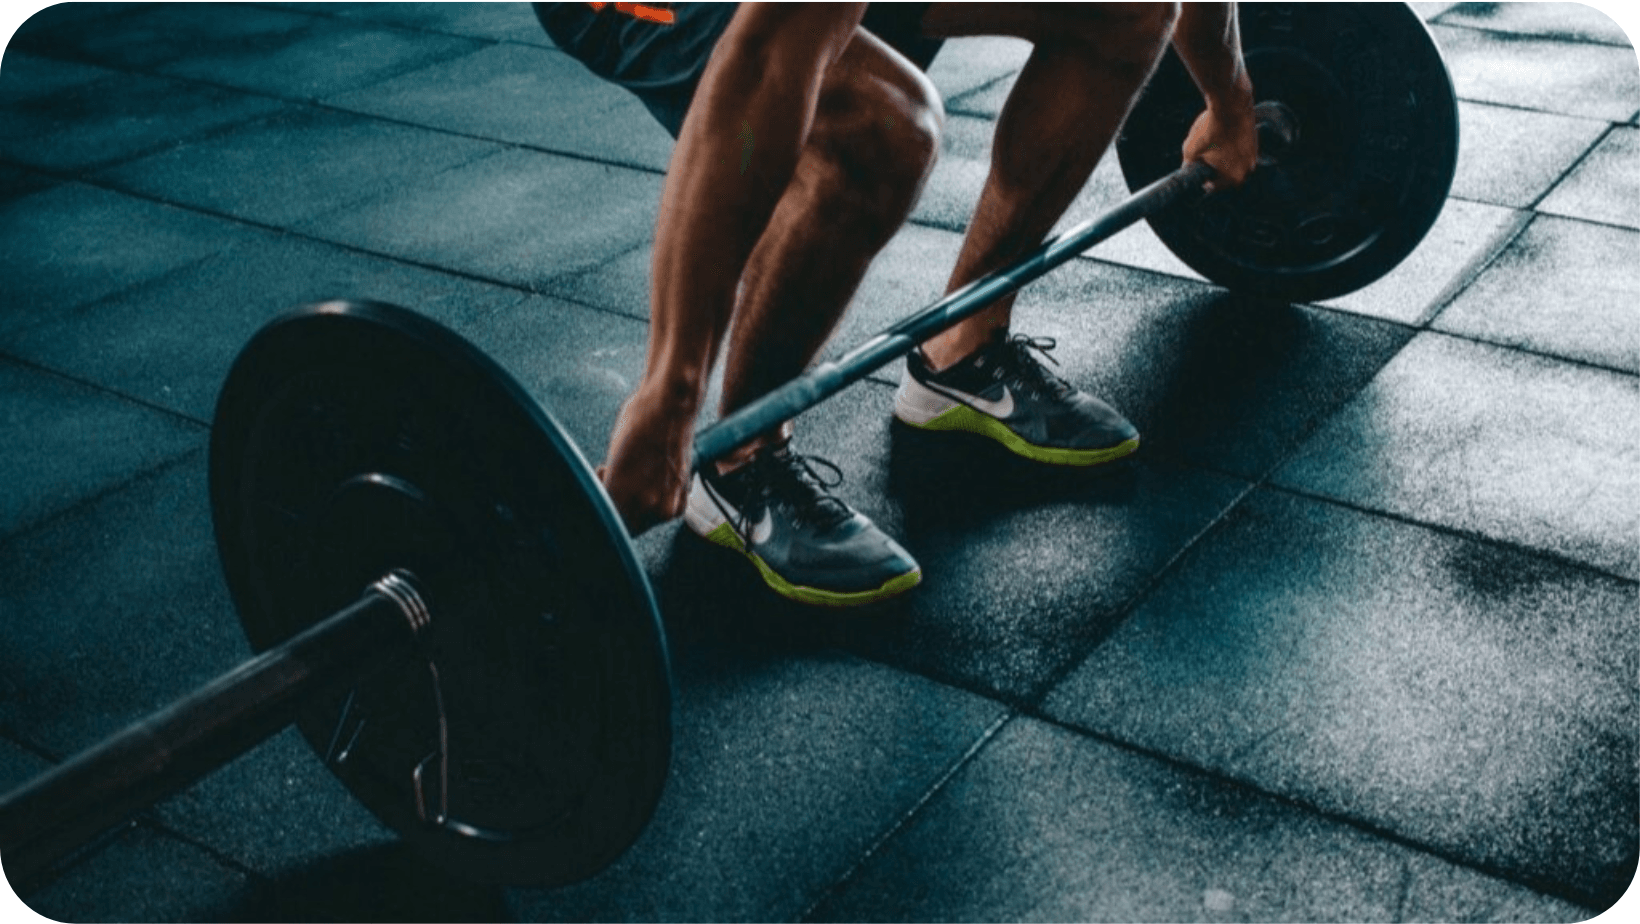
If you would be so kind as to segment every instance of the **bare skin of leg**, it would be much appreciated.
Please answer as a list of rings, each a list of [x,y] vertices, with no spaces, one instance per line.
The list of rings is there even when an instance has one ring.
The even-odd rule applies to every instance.
[[[1012,35],[1034,41],[1035,47],[1003,107],[995,131],[991,169],[947,288],[949,293],[1005,265],[1039,244],[1084,186],[1168,44],[1177,12],[1171,4],[1095,4],[1092,9],[1068,10],[1069,4],[957,4],[935,4],[923,18],[924,31],[934,36]],[[921,345],[934,369],[944,369],[977,351],[1011,323],[1012,295]]]
[[[936,90],[922,73],[870,33],[861,32],[840,58],[819,101],[814,130],[791,185],[754,250],[745,274],[729,340],[720,415],[728,414],[804,372],[833,333],[871,263],[908,217],[934,164],[943,117]],[[762,447],[791,437],[789,420],[779,431],[757,438],[717,464],[721,473],[740,466]]]
[[[691,312],[689,296],[653,299],[649,357],[643,382],[622,407],[606,459],[669,460],[668,466],[685,464],[691,426],[726,327],[733,321],[722,408],[734,409],[801,372],[830,335],[871,260],[908,214],[933,163],[941,120],[937,92],[914,67],[869,34],[855,29],[820,83],[814,116],[791,174],[748,257],[735,306],[729,316],[705,318]],[[633,535],[682,512],[682,490],[689,472],[668,470],[638,482],[640,497],[614,496]],[[658,294],[665,279],[686,289],[691,266],[667,263],[658,247],[654,271]],[[742,462],[757,447],[790,433],[785,430],[746,447],[728,465]],[[661,224],[694,220],[662,205]],[[807,43],[816,39],[798,28],[793,36]],[[749,182],[758,182],[756,147]],[[683,313],[673,318],[666,305],[679,305]],[[697,99],[696,107],[711,106],[711,99]]]

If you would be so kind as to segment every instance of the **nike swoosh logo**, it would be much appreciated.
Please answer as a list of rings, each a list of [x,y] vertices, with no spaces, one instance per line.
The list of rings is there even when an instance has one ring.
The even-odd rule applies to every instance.
[[[977,396],[946,389],[932,383],[924,383],[931,389],[970,406],[998,419],[1005,419],[1011,415],[1015,408],[1015,402],[1010,390],[1004,384],[1002,398],[994,401]]]

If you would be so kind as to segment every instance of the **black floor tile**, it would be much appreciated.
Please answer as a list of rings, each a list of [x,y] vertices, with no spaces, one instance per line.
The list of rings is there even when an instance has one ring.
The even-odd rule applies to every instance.
[[[1640,230],[1640,167],[1640,129],[1615,125],[1611,131],[1569,175],[1551,191],[1538,208],[1544,212]]]
[[[1574,42],[1598,42],[1628,47],[1632,44],[1622,27],[1596,5],[1563,2],[1559,3],[1457,3],[1437,18],[1441,25],[1463,26],[1489,31],[1556,39]]]
[[[202,428],[48,373],[0,359],[0,472],[7,489],[0,493],[0,539],[11,535],[205,444],[205,434]]]
[[[493,140],[525,145],[658,170],[668,166],[673,139],[632,94],[598,78],[582,64],[557,50],[508,43],[420,70],[355,93],[334,96],[326,102],[342,108]]]
[[[1631,257],[1640,250],[1640,232],[1540,215],[1500,257],[1431,323],[1435,329],[1640,374],[1640,301],[1630,295],[1640,286],[1640,267]]]
[[[0,64],[0,110],[8,113],[20,108],[22,102],[69,88],[116,75],[114,71],[97,66],[36,56],[8,47]]]
[[[1405,895],[1409,867],[1427,867],[1431,861],[1416,852],[1271,799],[1028,719],[1014,720],[853,878],[812,913],[810,920],[1237,921],[1400,920],[1403,913],[1429,912],[1429,904],[1408,907]],[[1473,903],[1507,901],[1521,891],[1505,882],[1470,882]],[[1570,921],[1575,910],[1561,904],[1528,907]],[[1441,863],[1443,875],[1463,878],[1463,871]]]
[[[13,103],[0,121],[0,155],[19,163],[55,171],[71,172],[112,164],[272,112],[282,105],[276,100],[164,77],[123,73]]]
[[[384,301],[398,304],[445,323],[457,325],[522,297],[517,291],[477,283],[323,245],[270,234],[256,234],[223,253],[154,282],[75,309],[48,314],[28,326],[0,335],[0,350],[204,421],[211,420],[218,392],[232,362],[256,330],[276,316],[298,306],[335,298]]]
[[[1640,577],[1640,557],[1634,541],[1640,518],[1640,379],[1434,334],[1421,334],[1358,396],[1320,429],[1274,476],[1277,483],[1426,522],[1469,531],[1555,553],[1626,577]]]
[[[1633,584],[1498,547],[1279,493],[1259,492],[1204,541],[1118,631],[1047,699],[1048,713],[1082,727],[1371,825],[1468,863],[1590,904],[1609,905],[1633,873],[1637,835],[1636,735],[1631,718],[1640,695],[1640,593]]]
[[[1531,208],[1611,127],[1603,120],[1573,117],[1477,102],[1460,102],[1460,157],[1451,192],[1454,197],[1516,208]]]
[[[285,228],[385,193],[416,186],[435,173],[500,151],[496,145],[328,110],[294,106],[275,115],[200,141],[169,146],[165,151],[101,172],[95,179],[157,199]]]
[[[515,149],[440,174],[423,184],[305,224],[299,230],[316,237],[434,267],[537,290],[555,276],[586,269],[647,239],[652,233],[661,180],[652,174]]]
[[[1435,25],[1431,28],[1461,99],[1510,105],[1565,115],[1588,117],[1617,122],[1632,119],[1640,107],[1640,71],[1633,48],[1591,44],[1570,47],[1552,39]]]
[[[206,497],[205,454],[202,450],[0,547],[0,583],[7,631],[0,637],[0,663],[16,692],[0,701],[0,724],[48,753],[65,756],[91,745],[229,669],[248,656],[248,648],[223,586]]]
[[[244,230],[233,223],[72,183],[40,191],[13,201],[0,214],[0,258],[6,267],[6,285],[0,288],[0,336],[38,322],[56,314],[179,269],[246,239]]]
[[[131,830],[47,886],[25,897],[26,904],[37,913],[55,921],[178,921],[218,919],[215,911],[244,893],[250,881],[243,873],[193,846],[140,826]]]
[[[1237,479],[1164,466],[1125,463],[1110,470],[1045,470],[968,434],[928,434],[890,423],[892,391],[868,383],[843,394],[799,421],[795,449],[835,460],[846,479],[837,494],[902,542],[923,566],[923,583],[911,592],[839,627],[839,642],[877,660],[1013,700],[1029,700],[1075,659],[1115,629],[1125,608],[1172,557],[1237,499],[1247,486]],[[762,587],[751,567],[732,553],[711,548],[707,560],[724,587]]]
[[[152,807],[152,816],[167,829],[228,858],[257,874],[274,879],[309,875],[325,865],[340,865],[355,854],[399,848],[399,837],[374,817],[327,769],[321,758],[294,728],[288,728],[188,789]],[[288,895],[319,906],[309,895]],[[418,865],[425,874],[432,868],[423,860]]]
[[[513,914],[523,920],[790,920],[796,918],[902,817],[1002,714],[1001,706],[923,680],[840,656],[773,653],[750,646],[703,643],[680,645],[675,745],[672,774],[655,819],[631,851],[607,871],[584,883],[552,891],[514,890],[508,897]]]

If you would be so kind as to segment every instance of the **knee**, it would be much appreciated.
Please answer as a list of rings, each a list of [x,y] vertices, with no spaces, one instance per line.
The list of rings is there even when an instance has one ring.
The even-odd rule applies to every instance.
[[[944,125],[943,105],[937,91],[924,74],[909,67],[910,73],[891,75],[868,73],[823,93],[817,112],[816,140],[824,163],[829,195],[821,197],[842,207],[869,212],[896,228],[914,204],[937,159]]]

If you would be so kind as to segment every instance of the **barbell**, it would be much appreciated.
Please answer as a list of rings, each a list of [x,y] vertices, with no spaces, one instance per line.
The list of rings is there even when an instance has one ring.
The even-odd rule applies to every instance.
[[[553,886],[588,877],[614,861],[643,831],[662,793],[671,753],[671,676],[660,612],[619,519],[584,457],[556,421],[499,366],[456,334],[401,307],[335,300],[298,309],[264,326],[237,356],[217,401],[210,443],[209,482],[214,529],[226,583],[256,656],[225,675],[0,798],[0,865],[21,890],[91,838],[293,723],[350,791],[433,862],[475,880]],[[1451,82],[1423,23],[1404,5],[1252,4],[1241,7],[1242,44],[1260,104],[1261,165],[1241,188],[1205,196],[1206,165],[1171,166],[1202,102],[1181,63],[1169,55],[1137,104],[1116,147],[1133,196],[1110,212],[1066,230],[1003,270],[975,281],[699,432],[692,448],[697,468],[827,398],[1144,217],[1176,255],[1210,279],[1254,296],[1293,301],[1325,299],[1364,286],[1395,267],[1424,237],[1444,202],[1457,162],[1457,110]]]

